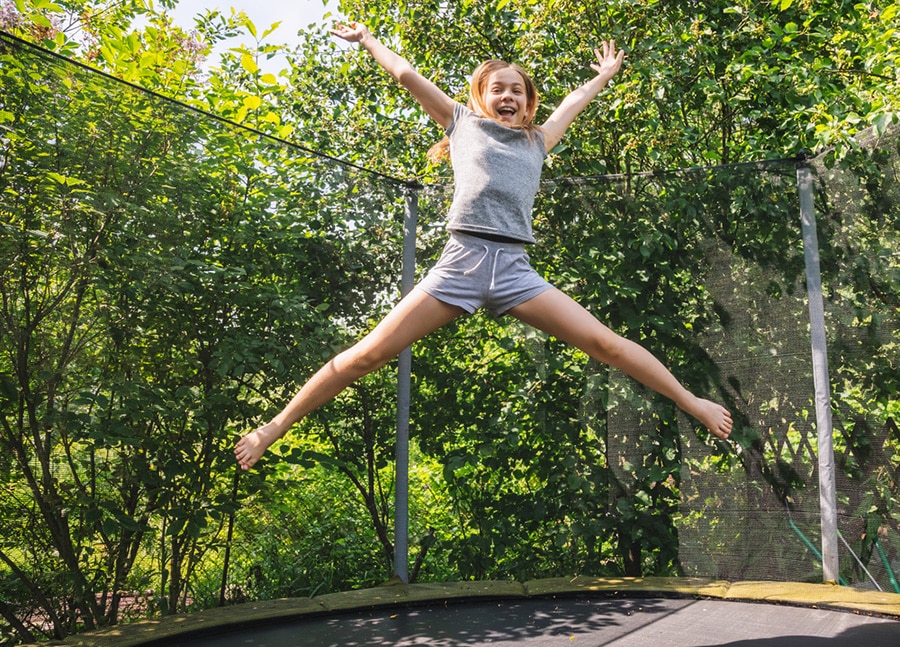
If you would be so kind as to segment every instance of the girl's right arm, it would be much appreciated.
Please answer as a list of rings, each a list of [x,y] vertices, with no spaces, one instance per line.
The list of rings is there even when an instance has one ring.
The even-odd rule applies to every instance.
[[[352,20],[347,24],[338,24],[329,32],[349,42],[357,42],[398,82],[409,90],[423,108],[442,128],[446,129],[452,121],[455,102],[431,81],[417,72],[408,61],[385,46],[374,37],[365,26]]]

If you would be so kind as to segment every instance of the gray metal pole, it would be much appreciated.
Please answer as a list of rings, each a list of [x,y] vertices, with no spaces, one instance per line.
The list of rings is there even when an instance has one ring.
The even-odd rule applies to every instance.
[[[837,582],[839,578],[839,568],[835,471],[830,390],[822,287],[811,171],[807,163],[803,162],[797,167],[797,177],[806,273],[815,394],[816,418],[818,437],[818,452],[823,580],[827,582]]]
[[[411,384],[411,348],[407,347],[399,354],[398,373],[397,430],[395,454],[394,575],[404,583],[408,583],[409,577],[408,573],[409,555],[408,543],[409,509],[408,497],[410,396]],[[418,194],[417,189],[411,187],[406,191],[401,274],[401,295],[405,297],[414,287]]]

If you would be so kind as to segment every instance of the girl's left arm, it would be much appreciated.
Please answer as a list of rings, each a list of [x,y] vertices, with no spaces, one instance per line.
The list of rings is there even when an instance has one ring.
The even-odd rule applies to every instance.
[[[581,111],[595,98],[608,82],[620,69],[624,56],[624,50],[616,50],[614,40],[601,43],[603,47],[594,50],[598,62],[590,65],[597,72],[596,76],[569,94],[565,98],[542,126],[547,153],[556,146],[562,138],[568,128]]]

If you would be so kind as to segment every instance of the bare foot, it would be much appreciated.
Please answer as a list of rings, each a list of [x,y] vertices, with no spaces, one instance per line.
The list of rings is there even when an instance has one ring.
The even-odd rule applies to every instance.
[[[235,448],[234,452],[240,467],[244,470],[248,470],[258,461],[269,446],[283,435],[277,427],[272,422],[260,427],[241,438]]]
[[[702,423],[716,436],[726,441],[731,433],[733,423],[730,412],[719,404],[700,398],[695,398],[694,402],[690,406],[685,408],[685,411],[695,417]]]

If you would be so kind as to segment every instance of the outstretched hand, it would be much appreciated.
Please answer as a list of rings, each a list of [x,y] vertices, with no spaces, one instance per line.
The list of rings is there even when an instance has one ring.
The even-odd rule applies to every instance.
[[[624,50],[616,50],[615,41],[611,40],[602,42],[601,48],[595,48],[594,52],[598,62],[590,65],[593,70],[606,81],[610,79],[617,73],[621,66],[624,58]]]
[[[357,43],[363,40],[364,37],[369,34],[368,29],[361,23],[355,21],[351,21],[345,24],[343,23],[336,23],[334,28],[329,30],[331,34],[352,43]]]

